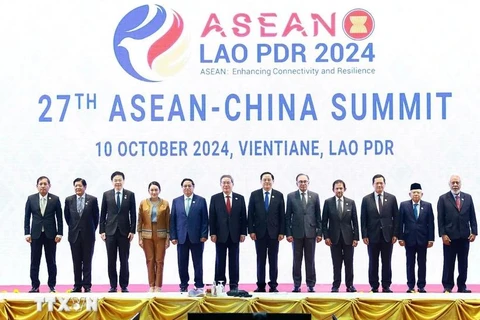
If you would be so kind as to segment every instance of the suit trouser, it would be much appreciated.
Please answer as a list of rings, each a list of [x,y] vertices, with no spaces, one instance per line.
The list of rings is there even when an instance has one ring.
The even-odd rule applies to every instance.
[[[92,259],[94,251],[95,240],[94,236],[86,237],[84,232],[80,231],[75,242],[70,242],[73,263],[74,277],[74,288],[81,288],[82,286],[86,289],[90,289],[92,285],[91,281]]]
[[[330,247],[331,254],[333,267],[333,279],[332,287],[339,288],[341,281],[341,276],[342,264],[346,265],[345,266],[345,284],[347,288],[353,285],[354,274],[353,273],[353,268],[354,248],[351,243],[346,245],[341,233],[337,244],[332,244]]]
[[[255,241],[255,245],[257,257],[257,288],[265,288],[266,284],[265,282],[266,272],[266,260],[268,255],[269,268],[269,272],[270,280],[268,284],[270,288],[275,289],[278,285],[277,281],[278,275],[278,259],[279,243],[278,239],[272,239],[266,234],[263,238],[259,239],[259,238]]]
[[[418,268],[418,276],[417,287],[420,289],[424,289],[426,284],[426,265],[427,245],[405,246],[406,253],[406,257],[407,279],[407,285],[409,289],[413,289],[415,286],[415,258],[417,258]]]
[[[369,259],[369,283],[373,289],[378,289],[379,285],[379,257],[381,254],[382,272],[382,288],[389,288],[392,282],[392,276],[391,261],[393,246],[392,242],[388,242],[381,240],[377,243],[369,243],[368,247]]]
[[[300,287],[302,280],[302,274],[301,269],[303,258],[303,254],[305,257],[306,283],[308,287],[314,287],[316,283],[315,258],[315,254],[316,238],[294,238],[292,245],[293,251],[293,268],[292,272],[294,284],[295,287]]]
[[[48,274],[48,279],[47,283],[49,287],[55,287],[56,283],[57,268],[56,263],[56,243],[54,239],[48,239],[43,231],[38,239],[32,239],[31,245],[31,253],[30,276],[33,289],[34,288],[38,288],[40,285],[39,276],[40,262],[42,255],[42,248],[44,249],[47,266]]]
[[[194,270],[194,284],[196,288],[204,288],[203,275],[203,260],[204,242],[192,243],[187,235],[186,239],[184,244],[177,244],[177,260],[179,269],[180,283],[180,288],[187,288],[190,277],[188,272],[189,258],[189,253],[191,252]]]
[[[230,235],[229,235],[225,243],[220,243],[217,237],[216,248],[215,279],[215,281],[223,281],[226,283],[226,261],[227,249],[228,251],[229,281],[230,279],[229,285],[230,289],[234,289],[238,288],[239,276],[239,242],[233,242]]]
[[[145,254],[147,267],[148,277],[149,286],[161,288],[163,284],[163,277],[164,261],[166,250],[166,238],[162,238],[158,237],[157,232],[157,223],[152,223],[152,239],[142,239],[143,243],[143,249]]]
[[[130,243],[128,235],[122,235],[118,229],[117,230],[114,235],[109,236],[107,235],[106,239],[106,243],[108,263],[108,272],[110,283],[111,288],[117,288],[117,281],[119,282],[121,288],[127,288],[129,283],[129,266],[128,262],[129,256]],[[117,278],[116,261],[117,263],[117,249],[120,260],[120,274],[118,280]]]
[[[454,279],[455,259],[458,258],[458,266],[457,289],[461,291],[466,289],[466,284],[468,264],[468,256],[470,243],[468,239],[456,239],[451,241],[449,246],[443,245],[444,262],[443,267],[442,283],[444,288],[451,290],[454,286]]]

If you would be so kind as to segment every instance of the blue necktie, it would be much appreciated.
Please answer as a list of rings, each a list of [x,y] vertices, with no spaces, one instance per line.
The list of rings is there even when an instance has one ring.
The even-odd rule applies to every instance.
[[[265,197],[264,202],[265,206],[265,210],[268,211],[269,205],[269,192],[265,192]]]
[[[117,192],[116,203],[118,211],[120,211],[121,204],[120,199],[120,192]]]
[[[413,210],[414,212],[415,219],[418,219],[418,204],[416,203],[415,202]]]
[[[80,215],[81,216],[83,212],[83,197],[79,197],[77,200],[77,211]]]
[[[187,199],[185,211],[187,216],[189,215],[190,208],[190,204],[191,198],[187,198],[186,201]]]

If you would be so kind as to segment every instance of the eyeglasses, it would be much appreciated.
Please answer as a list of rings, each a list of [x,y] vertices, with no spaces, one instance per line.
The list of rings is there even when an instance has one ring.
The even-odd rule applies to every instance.
[[[194,186],[192,185],[185,185],[182,187],[186,189],[187,188],[191,188]]]
[[[300,180],[296,182],[300,184],[305,183],[305,184],[308,183],[310,182],[307,180]]]

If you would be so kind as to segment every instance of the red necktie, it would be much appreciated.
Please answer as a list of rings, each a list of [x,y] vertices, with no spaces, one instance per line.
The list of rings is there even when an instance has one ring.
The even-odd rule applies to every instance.
[[[227,200],[226,201],[226,205],[227,213],[230,214],[231,212],[231,207],[230,196],[226,196]]]
[[[456,206],[459,211],[461,210],[461,205],[460,196],[458,195],[456,195]]]

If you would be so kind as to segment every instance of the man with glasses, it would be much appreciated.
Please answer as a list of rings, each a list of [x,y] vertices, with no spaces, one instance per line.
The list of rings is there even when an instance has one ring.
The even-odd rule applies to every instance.
[[[208,233],[208,215],[206,201],[204,198],[194,193],[195,184],[191,178],[184,178],[181,183],[183,195],[174,199],[172,203],[170,223],[170,237],[172,244],[177,245],[177,257],[180,280],[180,292],[188,292],[189,275],[188,271],[189,261],[189,255],[191,251],[194,269],[194,282],[195,288],[190,295],[199,296],[204,294],[203,269],[203,260],[204,242],[207,241]]]
[[[301,173],[296,178],[297,190],[288,194],[285,221],[286,219],[286,233],[287,241],[293,244],[293,275],[294,287],[292,292],[301,292],[302,273],[301,269],[302,265],[303,255],[305,255],[306,281],[308,292],[315,292],[316,277],[315,264],[315,250],[316,244],[322,240],[322,226],[319,194],[308,190],[309,183],[309,179],[308,175]]]
[[[244,242],[247,232],[246,209],[245,201],[243,196],[232,191],[234,184],[232,176],[228,175],[223,175],[220,179],[220,185],[222,192],[212,196],[210,202],[209,214],[210,234],[211,239],[215,244],[216,251],[215,274],[214,278],[215,282],[222,281],[226,284],[226,258],[228,249],[229,281],[229,285],[230,291],[234,292],[238,291],[239,273],[239,244]]]

